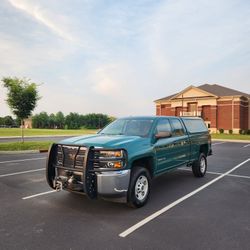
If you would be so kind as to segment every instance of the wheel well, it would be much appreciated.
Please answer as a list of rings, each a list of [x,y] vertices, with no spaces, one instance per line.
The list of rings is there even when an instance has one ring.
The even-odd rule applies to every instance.
[[[200,153],[204,153],[207,157],[208,153],[208,144],[204,144],[200,146]]]
[[[151,178],[154,176],[154,164],[153,157],[146,157],[139,159],[135,160],[132,164],[132,170],[135,167],[139,166],[144,167],[149,171]]]

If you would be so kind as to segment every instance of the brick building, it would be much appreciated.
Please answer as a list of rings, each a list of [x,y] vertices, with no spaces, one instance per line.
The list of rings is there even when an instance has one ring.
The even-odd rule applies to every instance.
[[[162,98],[155,101],[156,105],[156,114],[159,115],[182,116],[199,116],[203,118],[211,132],[216,132],[220,129],[224,129],[227,133],[230,129],[235,133],[239,133],[240,130],[250,130],[250,95],[242,92],[225,87],[215,84],[205,84],[197,87],[190,86],[182,91],[173,95]]]

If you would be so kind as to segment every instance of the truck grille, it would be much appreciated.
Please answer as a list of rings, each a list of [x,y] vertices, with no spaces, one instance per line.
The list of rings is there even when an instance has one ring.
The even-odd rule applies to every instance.
[[[74,146],[62,145],[58,145],[57,154],[57,166],[61,166],[71,168],[83,168],[86,155],[86,148],[81,146]]]

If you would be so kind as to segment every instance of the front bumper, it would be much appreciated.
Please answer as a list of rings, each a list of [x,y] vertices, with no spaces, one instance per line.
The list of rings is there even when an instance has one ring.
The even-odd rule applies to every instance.
[[[96,173],[97,179],[97,193],[99,197],[109,199],[126,199],[130,180],[130,170],[121,170],[119,171],[110,171],[98,173]]]

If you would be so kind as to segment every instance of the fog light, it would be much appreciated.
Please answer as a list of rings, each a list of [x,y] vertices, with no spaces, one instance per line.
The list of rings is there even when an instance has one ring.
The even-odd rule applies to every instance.
[[[122,168],[122,162],[114,162],[114,168]]]

